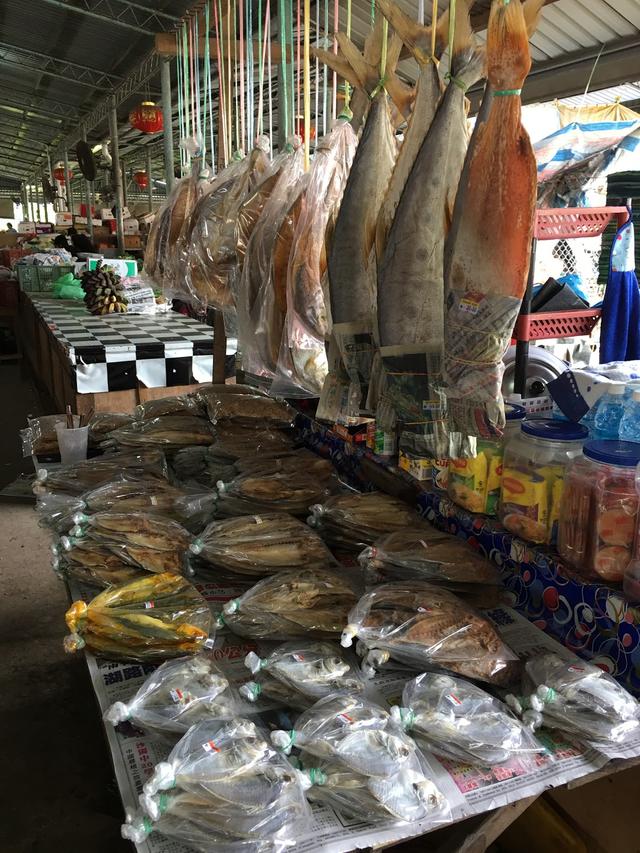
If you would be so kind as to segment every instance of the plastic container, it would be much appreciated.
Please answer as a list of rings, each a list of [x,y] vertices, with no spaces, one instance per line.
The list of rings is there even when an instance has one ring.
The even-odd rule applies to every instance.
[[[565,473],[572,460],[581,454],[583,445],[588,436],[588,430],[582,425],[548,419],[536,419],[522,421],[520,432],[512,437],[504,451],[503,468],[499,512],[499,518],[506,529],[528,541],[539,544],[549,544],[555,541],[564,484]]]
[[[526,414],[524,407],[505,403],[506,424],[503,439],[497,442],[477,440],[477,454],[474,458],[450,460],[448,468],[447,489],[449,496],[455,503],[471,512],[489,515],[496,515],[499,501],[501,485],[504,447],[513,435],[518,433]]]
[[[636,388],[632,391],[631,398],[626,402],[624,413],[620,424],[619,433],[619,437],[621,441],[640,443],[640,388]]]
[[[636,470],[640,460],[640,445],[629,442],[595,440],[585,443],[582,457],[574,461],[567,473],[559,527],[558,548],[560,556],[588,579],[600,578],[609,582],[620,582],[627,567],[636,551],[640,500],[636,488]]]
[[[594,420],[594,438],[602,440],[618,440],[621,421],[624,413],[625,403],[625,383],[612,383],[601,399]]]
[[[89,428],[88,426],[69,429],[64,423],[55,425],[56,430],[62,465],[72,464],[87,459],[88,434]]]

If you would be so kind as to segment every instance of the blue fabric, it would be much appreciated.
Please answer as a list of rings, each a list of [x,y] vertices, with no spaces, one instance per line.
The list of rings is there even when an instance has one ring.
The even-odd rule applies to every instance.
[[[612,248],[608,281],[602,306],[602,320],[600,342],[600,363],[635,360],[640,359],[640,292],[634,266],[634,240],[632,220],[630,219],[618,230]]]

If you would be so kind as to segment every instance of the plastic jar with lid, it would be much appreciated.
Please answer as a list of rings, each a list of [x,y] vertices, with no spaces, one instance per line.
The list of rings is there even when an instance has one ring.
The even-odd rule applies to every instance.
[[[581,455],[583,445],[588,436],[588,431],[583,425],[548,419],[534,419],[523,421],[519,432],[508,442],[504,453],[499,512],[499,518],[506,529],[526,540],[538,544],[549,544],[555,541],[562,497],[565,473],[573,459]]]
[[[640,445],[631,442],[598,440],[585,443],[582,457],[575,460],[567,473],[563,503],[559,525],[558,550],[562,558],[588,579],[601,578],[609,582],[621,581],[626,568],[633,555],[636,544],[638,525],[639,499],[636,487],[636,471],[640,458]]]
[[[477,457],[466,459],[453,459],[449,461],[447,492],[453,501],[471,512],[492,515],[497,513],[501,485],[504,447],[513,435],[518,432],[526,414],[524,407],[506,403],[505,408],[506,424],[502,441],[477,440]]]

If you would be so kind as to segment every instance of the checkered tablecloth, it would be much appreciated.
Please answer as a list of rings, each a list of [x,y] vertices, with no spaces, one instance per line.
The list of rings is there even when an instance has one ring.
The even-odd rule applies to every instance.
[[[77,393],[96,393],[134,389],[141,383],[147,387],[172,387],[213,381],[213,329],[194,320],[172,311],[154,315],[121,314],[97,318],[89,314],[82,303],[32,297],[33,304],[66,353],[75,370]]]

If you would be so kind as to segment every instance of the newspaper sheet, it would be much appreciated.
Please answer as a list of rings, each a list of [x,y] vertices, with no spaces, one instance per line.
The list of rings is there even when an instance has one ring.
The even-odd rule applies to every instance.
[[[451,822],[494,809],[601,770],[612,758],[629,758],[640,756],[640,737],[606,751],[545,730],[539,736],[547,751],[530,759],[515,759],[500,766],[488,767],[472,766],[427,756],[433,780],[449,801]],[[296,848],[304,853],[346,853],[351,850],[382,846],[420,835],[442,825],[427,822],[407,823],[394,821],[366,822],[347,818],[328,806],[313,805],[314,822],[308,834],[297,840]],[[117,780],[125,810],[135,810],[144,783],[157,763],[167,757],[170,746],[125,724],[116,728],[106,725]],[[129,701],[155,666],[99,660],[87,652],[87,663],[99,704],[103,713],[114,701]],[[573,660],[574,655],[511,609],[500,607],[486,612],[508,644],[524,659],[542,651],[553,651]],[[247,653],[256,649],[256,643],[221,632],[216,638],[214,649],[232,682],[239,684],[251,678],[243,662]],[[400,700],[404,683],[413,676],[409,671],[391,670],[380,672],[371,683],[371,697],[397,704]],[[138,853],[190,853],[188,847],[154,833],[144,843],[137,845]],[[214,613],[220,612],[222,603],[242,591],[208,582],[197,584],[209,602]],[[246,715],[272,710],[274,705],[246,705]],[[90,599],[90,591],[71,587],[74,594]]]

